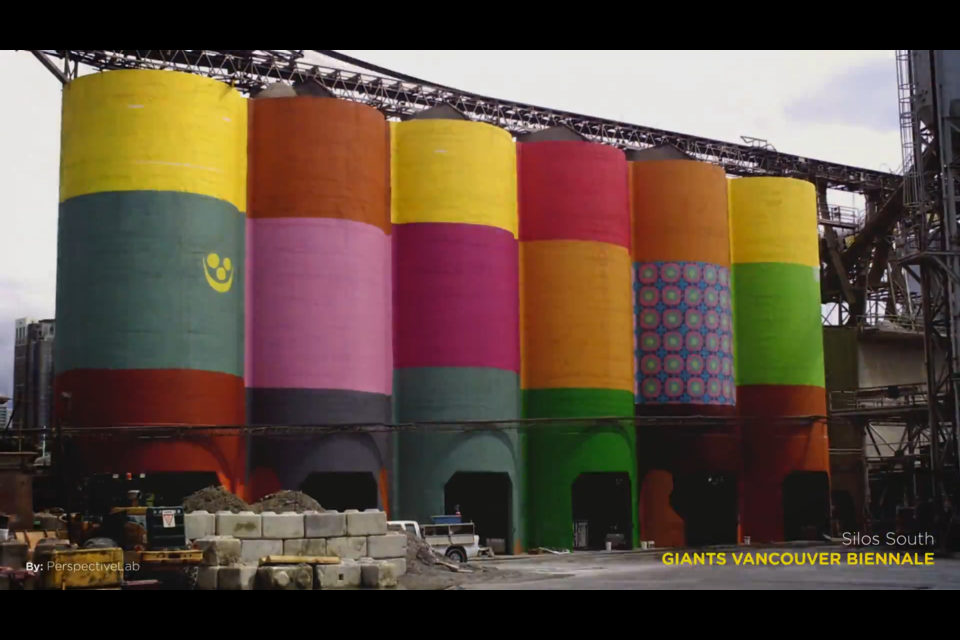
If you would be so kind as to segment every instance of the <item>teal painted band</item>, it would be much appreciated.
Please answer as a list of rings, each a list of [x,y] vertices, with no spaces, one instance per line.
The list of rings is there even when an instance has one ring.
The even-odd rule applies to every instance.
[[[432,516],[445,514],[445,487],[457,472],[506,473],[511,479],[510,512],[512,538],[506,542],[511,551],[515,542],[525,539],[521,440],[517,430],[511,429],[484,432],[442,431],[431,432],[427,426],[420,430],[400,432],[397,436],[397,512],[400,518],[428,522]],[[396,369],[394,376],[394,395],[395,417],[398,423],[478,420],[507,421],[520,418],[519,376],[514,372],[492,369],[456,368]]]
[[[516,429],[473,433],[453,432],[401,432],[398,436],[398,450],[397,485],[399,519],[430,523],[432,516],[448,515],[445,502],[447,484],[458,473],[506,474],[510,479],[509,511],[511,532],[506,544],[511,552],[515,543],[525,539],[526,524],[525,487],[523,483],[521,440]],[[501,497],[490,494],[489,501],[499,501]]]
[[[80,196],[60,204],[58,253],[57,324],[55,364],[58,375],[75,369],[150,370],[180,369],[216,372],[244,376],[244,295],[245,217],[234,205],[207,196],[170,192],[115,192]],[[217,254],[216,268],[205,262],[211,254]]]
[[[512,420],[520,418],[521,404],[519,375],[515,372],[489,368],[413,368],[394,370],[394,395],[395,417],[397,423],[449,421],[491,421]]]
[[[807,266],[777,263],[734,264],[733,275],[735,303],[734,314],[736,345],[736,377],[738,386],[767,385],[825,386],[825,379],[819,269]]]

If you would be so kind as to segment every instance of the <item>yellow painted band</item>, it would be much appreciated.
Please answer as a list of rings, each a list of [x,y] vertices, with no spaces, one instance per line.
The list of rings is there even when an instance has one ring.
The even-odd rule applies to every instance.
[[[631,259],[627,248],[599,242],[539,241],[521,243],[522,389],[604,389],[634,391],[633,304],[631,281]]]
[[[799,180],[782,178],[742,178],[731,180],[729,191],[733,264],[758,263],[786,263],[820,267],[816,190],[811,183]]]
[[[64,91],[62,134],[60,201],[95,193],[126,191],[175,191],[209,196],[235,204],[240,211],[246,211],[247,137],[247,101],[240,93],[221,82],[193,75],[169,71],[123,70],[85,76],[70,83]]]
[[[486,124],[461,121],[425,120],[399,123],[391,125],[393,223],[454,223],[483,225],[505,229],[518,236],[517,199],[516,148],[509,132]]]

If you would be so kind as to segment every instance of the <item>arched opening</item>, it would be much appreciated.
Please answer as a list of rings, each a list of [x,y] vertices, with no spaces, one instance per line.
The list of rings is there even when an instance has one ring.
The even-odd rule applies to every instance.
[[[512,493],[512,481],[508,473],[486,473],[458,472],[445,484],[445,507],[446,515],[452,515],[459,509],[464,522],[473,522],[481,545],[493,548],[495,553],[502,554],[512,553],[513,543],[511,533]]]
[[[686,547],[700,547],[722,545],[734,545],[738,543],[738,493],[737,476],[730,474],[697,473],[677,476],[671,498],[671,506],[684,521]]]
[[[372,473],[366,472],[319,472],[310,474],[300,485],[299,490],[317,501],[326,510],[343,512],[351,509],[362,510],[378,508],[379,489],[376,476]]]
[[[785,479],[782,486],[783,494],[784,524],[785,541],[820,541],[831,537],[831,524],[830,484],[829,475],[825,472],[794,472]]]
[[[585,550],[604,550],[608,541],[614,549],[631,549],[633,536],[632,525],[632,491],[630,474],[622,472],[607,472],[605,473],[584,473],[579,476],[572,487],[572,504],[575,538],[574,548]]]

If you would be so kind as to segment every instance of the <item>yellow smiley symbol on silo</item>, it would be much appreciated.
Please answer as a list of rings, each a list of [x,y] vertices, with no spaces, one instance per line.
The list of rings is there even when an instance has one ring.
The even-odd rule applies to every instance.
[[[217,254],[211,253],[203,262],[203,268],[206,279],[211,288],[220,293],[226,293],[230,291],[234,280],[234,271],[232,263],[229,258],[223,258],[222,263],[220,258]],[[212,270],[215,275],[210,275]]]

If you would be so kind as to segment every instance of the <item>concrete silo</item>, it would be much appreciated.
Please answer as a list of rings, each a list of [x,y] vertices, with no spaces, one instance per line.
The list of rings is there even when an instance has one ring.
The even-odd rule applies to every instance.
[[[619,149],[577,140],[520,142],[518,159],[521,260],[521,329],[524,418],[573,419],[622,416],[629,419],[602,424],[557,422],[527,429],[526,435],[530,547],[603,549],[609,539],[628,549],[637,541],[634,409],[633,314],[631,287],[629,190],[626,158]]]
[[[128,70],[85,76],[70,83],[64,90],[58,261],[56,368],[57,415],[61,423],[77,427],[242,425],[244,421],[244,247],[246,196],[247,103],[239,93],[218,81],[174,72]],[[81,457],[85,472],[214,472],[227,487],[242,492],[244,450],[239,437],[190,438],[177,441],[128,440],[117,436],[109,441],[86,441]]]
[[[520,413],[519,370],[519,297],[515,145],[509,133],[491,126],[459,120],[427,119],[402,122],[392,127],[392,193],[394,232],[394,406],[396,422],[422,424],[398,435],[398,510],[403,518],[429,522],[431,517],[460,510],[464,518],[474,521],[482,541],[503,540],[508,551],[518,549],[523,536],[520,438],[516,429],[466,430],[422,423],[517,420]]]
[[[631,162],[631,199],[633,212],[638,372],[637,416],[711,416],[732,418],[728,423],[705,425],[655,425],[638,430],[643,538],[663,547],[733,543],[737,541],[738,494],[737,489],[740,460],[739,432],[734,421],[736,411],[727,180],[722,168],[691,160],[674,159]]]
[[[248,419],[251,425],[307,426],[314,425],[382,425],[391,422],[392,361],[391,230],[389,200],[389,131],[383,115],[371,107],[319,96],[252,99],[250,113],[250,206],[247,237],[247,335],[246,368]],[[301,490],[315,498],[328,509],[389,507],[388,470],[392,457],[389,434],[381,430],[290,438],[259,437],[252,440],[250,456],[251,492],[254,499],[281,489]]]
[[[735,304],[738,410],[743,419],[743,534],[760,543],[809,538],[811,527],[815,534],[829,533],[830,512],[829,449],[825,420],[795,421],[790,418],[823,417],[827,414],[821,310],[819,249],[815,187],[804,181],[776,178],[745,178],[730,182],[730,208]]]

